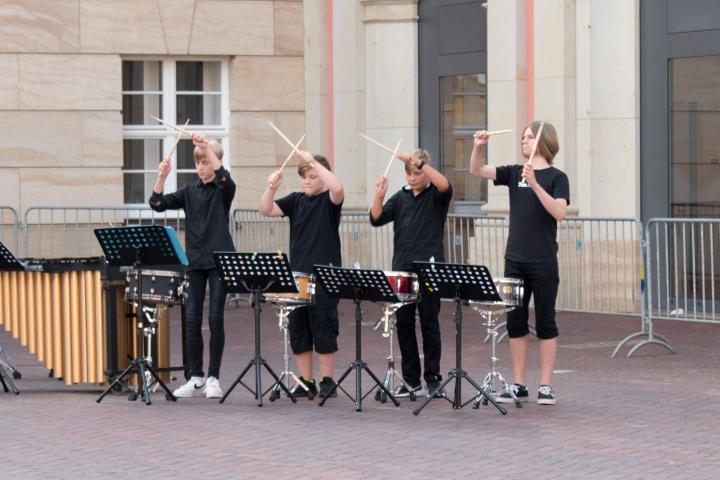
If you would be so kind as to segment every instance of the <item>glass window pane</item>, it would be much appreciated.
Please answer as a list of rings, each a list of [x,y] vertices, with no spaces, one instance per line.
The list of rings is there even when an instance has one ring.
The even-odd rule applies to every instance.
[[[160,61],[122,61],[122,87],[123,91],[160,91],[162,87],[162,70]]]
[[[671,60],[672,81],[671,102],[672,141],[671,154],[672,215],[680,217],[716,217],[720,215],[720,138],[717,134],[720,124],[720,56],[685,58]]]
[[[162,141],[159,139],[124,139],[123,144],[123,170],[149,170],[156,172],[159,164],[162,159]]]
[[[150,118],[151,115],[162,119],[162,96],[158,94],[127,94],[123,96],[123,108],[122,112],[124,125],[155,125],[158,123]]]
[[[441,78],[441,146],[442,172],[454,186],[454,201],[459,202],[487,202],[487,181],[469,175],[469,161],[473,145],[472,135],[477,130],[485,128],[487,123],[486,92],[486,78],[484,74],[452,76]]]
[[[124,173],[124,203],[129,204],[146,204],[149,199],[153,189],[156,177],[156,174],[144,173]]]
[[[179,142],[177,149],[177,166],[178,170],[188,169],[193,170],[195,169],[194,159],[193,154],[194,146],[191,140],[188,139],[184,139]]]
[[[220,71],[220,62],[180,61],[176,63],[176,91],[218,92],[221,90]]]
[[[176,123],[183,124],[189,117],[191,125],[220,125],[221,121],[220,108],[220,95],[208,94],[203,95],[177,95],[177,116]]]

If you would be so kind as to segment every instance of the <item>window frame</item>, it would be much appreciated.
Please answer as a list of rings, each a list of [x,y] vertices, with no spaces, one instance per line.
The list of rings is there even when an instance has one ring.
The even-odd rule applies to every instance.
[[[219,140],[224,150],[223,166],[230,171],[229,123],[230,119],[229,96],[229,59],[225,57],[199,56],[123,56],[120,61],[151,61],[160,62],[162,82],[160,91],[136,91],[122,90],[120,95],[139,95],[158,92],[161,96],[162,120],[175,124],[177,112],[177,95],[204,95],[208,94],[220,96],[220,125],[210,125],[192,126],[191,130]],[[177,65],[179,61],[220,62],[220,91],[208,91],[198,92],[177,90]],[[161,140],[161,147],[163,154],[171,149],[176,139],[176,131],[164,125],[127,125],[122,123],[122,140]],[[177,170],[177,148],[171,156],[172,171],[165,181],[164,192],[172,192],[178,189],[178,173],[195,173],[194,169]],[[156,173],[158,169],[125,169],[123,164],[121,171],[123,178],[123,190],[125,185],[125,174],[149,174]],[[147,203],[126,203],[123,197],[123,203],[125,207],[135,208],[147,205]]]

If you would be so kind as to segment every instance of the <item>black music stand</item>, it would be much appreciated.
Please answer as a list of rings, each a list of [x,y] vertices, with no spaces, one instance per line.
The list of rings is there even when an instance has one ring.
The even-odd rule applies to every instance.
[[[138,291],[142,293],[142,271],[143,265],[161,266],[182,264],[187,265],[187,259],[172,228],[155,225],[148,226],[135,226],[95,229],[94,232],[109,265],[115,267],[132,265],[136,271]],[[137,351],[129,366],[115,379],[96,401],[101,402],[104,397],[118,385],[122,383],[124,378],[133,373],[138,373],[138,389],[137,396],[143,396],[146,405],[151,405],[150,392],[146,372],[150,374],[166,393],[166,399],[176,401],[177,399],[161,379],[144,354],[143,325],[144,314],[141,293],[136,307],[137,337]]]
[[[503,301],[497,291],[488,269],[484,266],[427,262],[413,262],[413,267],[419,278],[420,287],[425,295],[438,295],[442,298],[452,298],[456,303],[455,319],[456,327],[456,367],[450,371],[447,378],[432,392],[428,391],[428,398],[412,413],[417,415],[434,399],[437,392],[441,392],[450,381],[455,380],[454,397],[452,401],[444,397],[441,397],[452,403],[454,409],[459,409],[474,400],[475,396],[465,403],[461,403],[461,380],[465,379],[484,397],[491,403],[504,415],[508,412],[500,405],[476,382],[462,368],[461,360],[462,314],[462,303],[469,300],[480,301]]]
[[[0,381],[5,392],[9,392],[10,389],[17,395],[19,391],[12,379],[20,379],[21,375],[8,353],[0,345]],[[1,241],[0,243],[0,272],[23,271],[25,270],[23,263],[12,254]]]
[[[269,390],[263,393],[261,381],[261,367],[264,367],[293,402],[297,402],[295,397],[261,356],[260,343],[260,325],[262,293],[266,291],[281,293],[289,293],[298,292],[292,272],[286,255],[277,253],[260,253],[214,252],[214,258],[226,293],[250,293],[254,309],[255,327],[255,354],[220,400],[222,404],[230,393],[239,383],[254,395],[259,407],[263,407],[262,398]],[[255,369],[255,391],[241,380],[253,365]]]
[[[354,399],[342,389],[350,399],[355,401],[357,412],[362,411],[362,400],[377,388],[381,389],[393,402],[398,407],[399,403],[392,394],[369,368],[362,359],[361,350],[361,326],[362,314],[359,302],[363,300],[392,303],[400,303],[399,299],[392,289],[383,271],[374,270],[347,269],[327,266],[314,265],[314,271],[317,279],[328,294],[334,297],[352,299],[355,304],[356,348],[356,359],[351,363],[325,398],[318,405],[323,406],[327,400],[340,386],[347,376],[354,370],[356,382],[356,393]],[[375,385],[364,397],[362,394],[361,375],[363,369],[375,381]]]

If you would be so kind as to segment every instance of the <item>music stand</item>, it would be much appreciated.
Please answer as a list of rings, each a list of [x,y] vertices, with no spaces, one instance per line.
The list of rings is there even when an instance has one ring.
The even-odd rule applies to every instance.
[[[462,314],[462,302],[470,300],[487,302],[491,301],[502,302],[488,269],[484,266],[427,262],[413,262],[413,266],[418,275],[420,285],[425,295],[438,295],[442,298],[452,298],[456,303],[455,319],[456,327],[456,367],[450,371],[447,378],[433,391],[428,393],[428,398],[412,413],[418,415],[450,381],[455,380],[454,397],[452,401],[443,397],[452,403],[454,409],[460,409],[475,399],[475,396],[465,404],[461,403],[461,380],[465,379],[484,397],[491,403],[504,415],[508,412],[500,405],[476,382],[462,368],[461,358]]]
[[[383,271],[379,270],[363,270],[314,265],[314,272],[321,285],[330,296],[341,298],[352,299],[355,304],[356,350],[356,359],[351,363],[325,398],[318,405],[323,406],[327,400],[337,390],[348,375],[354,370],[356,382],[356,392],[354,400],[356,405],[356,411],[362,411],[362,400],[377,388],[381,389],[393,402],[398,407],[399,403],[392,394],[369,368],[362,359],[361,350],[361,328],[362,314],[359,302],[363,300],[392,303],[397,303],[401,301],[393,291]],[[376,384],[366,395],[362,396],[361,376],[362,370],[366,371]],[[344,390],[342,391],[352,400],[354,399]]]
[[[0,381],[5,392],[9,392],[10,389],[17,395],[19,391],[13,381],[13,378],[20,379],[21,375],[8,353],[0,345]],[[24,264],[9,251],[1,241],[0,244],[0,272],[25,271]]]
[[[132,265],[136,272],[138,292],[142,292],[142,272],[143,265],[159,266],[164,265],[188,264],[187,259],[172,228],[155,225],[135,226],[95,229],[94,232],[109,265],[115,267]],[[115,379],[96,401],[99,403],[116,385],[120,385],[124,378],[133,373],[138,373],[138,396],[143,395],[146,405],[151,405],[150,392],[146,372],[150,374],[166,393],[166,399],[176,401],[177,399],[161,379],[144,354],[143,325],[144,312],[142,302],[142,293],[140,294],[136,308],[137,336],[137,351],[129,366]]]
[[[222,404],[230,393],[239,383],[254,395],[260,408],[263,404],[261,399],[267,392],[262,392],[261,375],[261,367],[264,367],[293,402],[297,402],[295,397],[261,356],[260,343],[260,325],[262,293],[266,291],[281,293],[289,293],[298,292],[286,254],[273,253],[260,253],[214,252],[214,258],[224,287],[227,293],[246,293],[250,291],[254,309],[255,327],[255,354],[220,400]],[[255,390],[253,390],[241,380],[253,365],[255,369]]]

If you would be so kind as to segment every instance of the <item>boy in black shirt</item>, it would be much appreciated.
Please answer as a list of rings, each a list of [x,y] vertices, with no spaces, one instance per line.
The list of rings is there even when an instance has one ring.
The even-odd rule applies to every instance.
[[[274,202],[274,194],[283,181],[283,170],[277,170],[270,175],[266,189],[260,199],[259,212],[267,217],[288,216],[290,220],[290,264],[294,272],[312,273],[314,264],[341,266],[341,251],[339,229],[344,192],[343,185],[331,171],[328,161],[323,157],[302,151],[298,172],[301,179],[302,192],[294,192]],[[289,329],[291,348],[295,356],[301,380],[314,395],[318,392],[313,376],[313,346],[317,353],[320,377],[319,398],[325,398],[335,385],[332,375],[339,331],[338,299],[329,296],[320,285],[316,283],[314,305],[295,309],[289,316]],[[294,396],[308,396],[305,389],[295,387]]]
[[[396,156],[405,163],[406,178],[408,185],[395,194],[382,206],[388,187],[386,175],[381,177],[376,184],[376,193],[370,212],[370,221],[373,226],[380,226],[394,221],[394,248],[392,270],[411,271],[413,261],[444,261],[443,242],[444,227],[453,192],[450,184],[445,176],[431,166],[429,154],[424,150],[417,150],[413,154],[401,153]],[[401,350],[403,379],[409,386],[401,385],[395,392],[396,397],[407,397],[411,393],[408,388],[417,395],[422,394],[420,362],[415,329],[415,312],[417,306],[420,316],[420,324],[423,338],[424,374],[428,395],[442,395],[438,388],[442,378],[440,374],[441,341],[438,317],[440,309],[440,300],[438,296],[420,295],[417,303],[407,304],[396,311],[398,342]]]
[[[189,262],[187,269],[188,282],[186,302],[186,342],[191,379],[173,392],[175,396],[187,398],[204,394],[208,398],[218,398],[223,395],[219,382],[219,373],[224,345],[224,317],[225,293],[212,255],[212,251],[233,251],[234,247],[229,228],[229,214],[236,187],[228,171],[224,169],[221,161],[223,154],[222,146],[215,140],[206,140],[202,134],[194,133],[191,138],[195,146],[193,153],[198,178],[170,194],[163,195],[164,182],[171,169],[170,159],[166,157],[160,164],[158,177],[149,204],[153,210],[160,212],[170,209],[183,209],[185,213],[186,233],[186,251]],[[210,288],[209,296],[210,358],[207,382],[204,377],[203,366],[203,341],[201,327],[206,286],[209,282]]]
[[[559,149],[557,133],[551,123],[544,124],[540,137],[535,139],[541,123],[536,121],[531,123],[523,132],[521,145],[522,155],[528,160],[526,164],[497,167],[484,164],[483,149],[489,138],[485,130],[474,133],[474,146],[471,158],[470,169],[471,174],[494,180],[495,185],[505,185],[509,187],[510,201],[510,228],[505,257],[505,276],[523,279],[525,296],[521,307],[507,313],[507,326],[515,380],[515,384],[511,387],[520,401],[527,401],[529,396],[525,380],[528,344],[528,306],[532,294],[535,298],[536,331],[539,340],[541,383],[538,392],[537,403],[547,405],[555,404],[555,395],[551,385],[556,356],[558,331],[555,320],[555,304],[559,282],[557,255],[558,247],[556,240],[557,222],[564,218],[569,204],[569,180],[563,172],[552,166],[552,162]],[[511,403],[515,401],[506,392],[497,399],[502,403]],[[529,159],[535,142],[537,144],[535,157]]]

